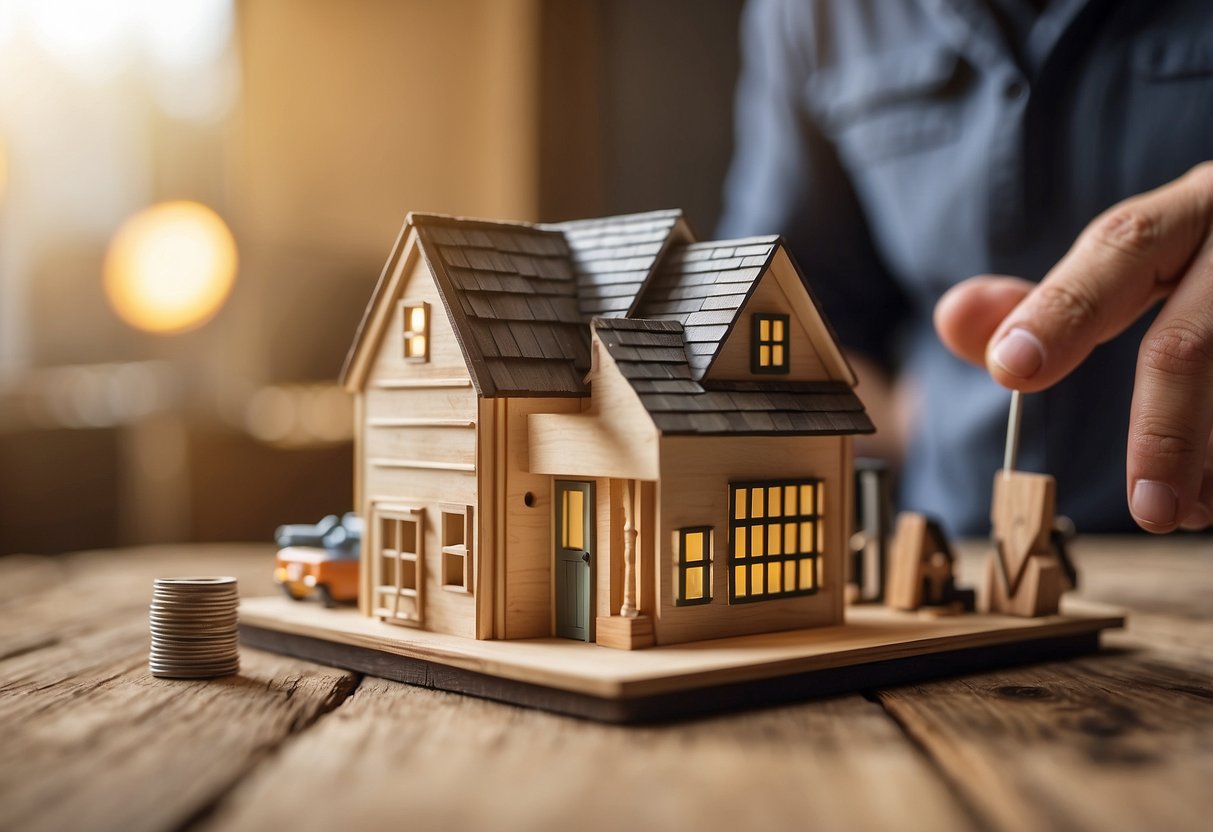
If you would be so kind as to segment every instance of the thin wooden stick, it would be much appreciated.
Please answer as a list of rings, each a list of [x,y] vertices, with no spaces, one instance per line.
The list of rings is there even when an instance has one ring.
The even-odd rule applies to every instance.
[[[1012,390],[1003,466],[1004,473],[1009,474],[1015,467],[1018,452],[1020,428],[1022,413],[1022,397],[1020,391]]]

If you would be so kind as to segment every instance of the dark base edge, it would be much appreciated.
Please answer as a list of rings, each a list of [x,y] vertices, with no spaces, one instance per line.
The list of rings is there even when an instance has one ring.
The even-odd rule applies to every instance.
[[[240,636],[243,645],[427,688],[448,691],[605,723],[626,724],[671,721],[956,676],[1010,666],[1071,657],[1098,651],[1101,638],[1098,631],[941,652],[859,665],[802,672],[766,679],[716,684],[682,691],[629,698],[611,699],[512,680],[376,650],[241,623]]]

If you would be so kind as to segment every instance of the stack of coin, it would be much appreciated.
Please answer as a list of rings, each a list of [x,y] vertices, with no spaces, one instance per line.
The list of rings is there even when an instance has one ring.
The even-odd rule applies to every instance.
[[[168,678],[207,678],[235,674],[239,669],[237,618],[238,595],[236,578],[231,577],[156,578],[149,616],[151,639],[149,669],[154,676]]]

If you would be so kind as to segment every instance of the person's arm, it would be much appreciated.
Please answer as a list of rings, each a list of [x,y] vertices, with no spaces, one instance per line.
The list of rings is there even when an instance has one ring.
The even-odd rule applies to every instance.
[[[1166,299],[1140,346],[1135,378],[1126,467],[1129,510],[1143,530],[1165,533],[1179,527],[1198,529],[1213,525],[1213,163],[1206,162],[1174,182],[1114,206],[1087,226],[1071,249],[1038,285],[1016,278],[989,275],[972,278],[951,289],[937,304],[935,319],[940,337],[956,355],[983,366],[1005,387],[1032,393],[1054,385],[1079,365],[1096,346],[1122,332],[1161,299]]]

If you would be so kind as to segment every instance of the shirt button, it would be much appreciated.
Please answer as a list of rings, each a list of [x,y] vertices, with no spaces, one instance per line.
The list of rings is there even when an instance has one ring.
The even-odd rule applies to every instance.
[[[1019,80],[1015,80],[1007,83],[1004,89],[1004,97],[1009,100],[1019,100],[1026,94],[1027,90],[1026,84]]]

